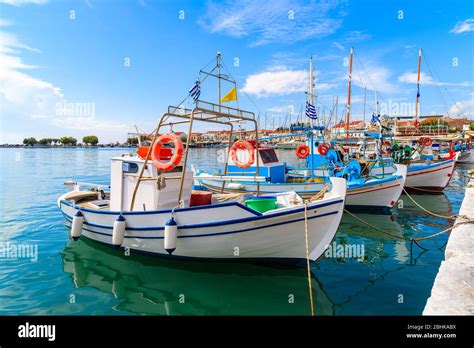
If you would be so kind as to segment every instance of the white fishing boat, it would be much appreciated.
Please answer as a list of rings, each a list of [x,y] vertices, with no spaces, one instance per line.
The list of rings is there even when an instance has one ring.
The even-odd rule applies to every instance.
[[[69,191],[58,198],[58,205],[71,229],[71,238],[76,239],[82,236],[112,246],[168,257],[203,259],[256,259],[291,260],[307,258],[317,260],[333,239],[342,216],[346,191],[346,181],[341,178],[331,178],[331,190],[311,200],[304,201],[296,192],[281,192],[268,199],[270,206],[257,208],[257,200],[262,199],[259,188],[255,197],[227,194],[213,195],[210,201],[193,204],[193,172],[187,169],[189,142],[184,146],[180,138],[172,133],[162,134],[165,128],[183,124],[188,125],[188,134],[192,134],[193,124],[197,122],[208,122],[229,127],[246,122],[253,125],[258,148],[257,122],[253,113],[199,100],[200,84],[198,80],[190,93],[195,103],[194,109],[170,106],[160,119],[150,145],[142,158],[136,155],[115,157],[111,162],[111,176],[110,187],[78,182],[68,182]],[[162,145],[170,142],[174,143],[174,152]],[[220,77],[220,54],[217,61],[217,77]],[[200,71],[200,75],[215,76],[216,74]],[[227,172],[220,179],[232,179]],[[234,135],[231,130],[229,140]],[[256,162],[258,168],[258,156]]]

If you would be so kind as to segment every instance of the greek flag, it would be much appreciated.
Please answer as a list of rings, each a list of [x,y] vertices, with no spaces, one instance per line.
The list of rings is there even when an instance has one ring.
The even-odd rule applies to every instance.
[[[380,119],[380,115],[377,115],[374,113],[373,112],[371,122],[372,126],[379,125],[381,125]]]
[[[189,91],[189,95],[193,98],[194,101],[197,101],[199,98],[201,92],[200,85],[200,81],[198,80],[197,79],[195,83],[193,86]]]
[[[306,101],[306,116],[312,119],[317,119],[316,110],[314,106],[308,101]]]

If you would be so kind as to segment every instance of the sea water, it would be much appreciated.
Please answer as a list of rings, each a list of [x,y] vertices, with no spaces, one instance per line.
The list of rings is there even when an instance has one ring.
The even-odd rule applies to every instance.
[[[116,250],[82,238],[74,243],[69,237],[56,201],[65,191],[64,180],[73,180],[109,184],[110,158],[132,150],[128,149],[82,149],[2,148],[0,152],[0,315],[7,315],[296,315],[310,315],[309,293],[306,269],[294,266],[235,262],[178,261],[143,255],[124,255],[124,250]],[[423,237],[452,226],[452,221],[433,217],[417,208],[404,194],[389,214],[371,213],[357,213],[358,217],[392,234],[387,236],[345,214],[335,238],[322,258],[312,264],[312,288],[316,315],[421,315],[444,254],[448,234],[420,242],[427,251],[396,237]],[[413,198],[427,209],[444,215],[457,214],[463,198],[468,166],[458,165],[448,188],[440,195],[414,194]],[[189,162],[207,170],[221,167],[222,149],[191,149]],[[292,165],[301,165],[292,151],[280,151],[282,159]]]

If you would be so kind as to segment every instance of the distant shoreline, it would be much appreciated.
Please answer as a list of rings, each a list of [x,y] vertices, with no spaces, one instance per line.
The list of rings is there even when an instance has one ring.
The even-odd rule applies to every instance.
[[[63,145],[59,146],[43,145],[36,145],[30,146],[32,145],[14,144],[2,144],[1,143],[0,148],[18,148],[41,149],[57,149],[82,148],[86,149],[109,148],[137,148],[137,146],[135,145],[127,145],[123,144],[117,145],[98,145],[94,146],[74,145]]]

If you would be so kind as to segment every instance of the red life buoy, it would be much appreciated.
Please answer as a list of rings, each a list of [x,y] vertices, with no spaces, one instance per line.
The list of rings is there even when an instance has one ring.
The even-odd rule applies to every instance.
[[[247,141],[239,140],[232,145],[230,152],[231,158],[235,165],[239,167],[244,169],[249,167],[255,162],[254,146]],[[237,157],[237,150],[239,150],[248,151],[249,157],[247,161],[248,162],[240,162]]]
[[[391,143],[389,141],[385,141],[384,143],[383,141],[382,148],[382,154],[390,154],[391,152]]]
[[[427,137],[421,139],[421,143],[424,147],[431,146],[433,142],[433,140],[431,138]]]
[[[327,145],[323,144],[322,144],[318,146],[318,153],[324,156],[326,156],[327,152],[328,152],[329,148]]]
[[[296,151],[296,156],[301,159],[302,159],[306,158],[309,154],[310,150],[308,146],[304,144],[300,145],[299,145]]]
[[[447,159],[454,159],[456,156],[456,151],[453,150],[449,152],[449,157],[448,155]]]
[[[153,147],[152,151],[152,155],[153,165],[158,169],[162,171],[169,171],[175,168],[181,161],[184,150],[183,142],[181,140],[176,134],[164,134],[159,137]],[[175,150],[171,158],[168,162],[160,162],[160,156],[162,148],[165,143],[170,143],[173,142]]]

